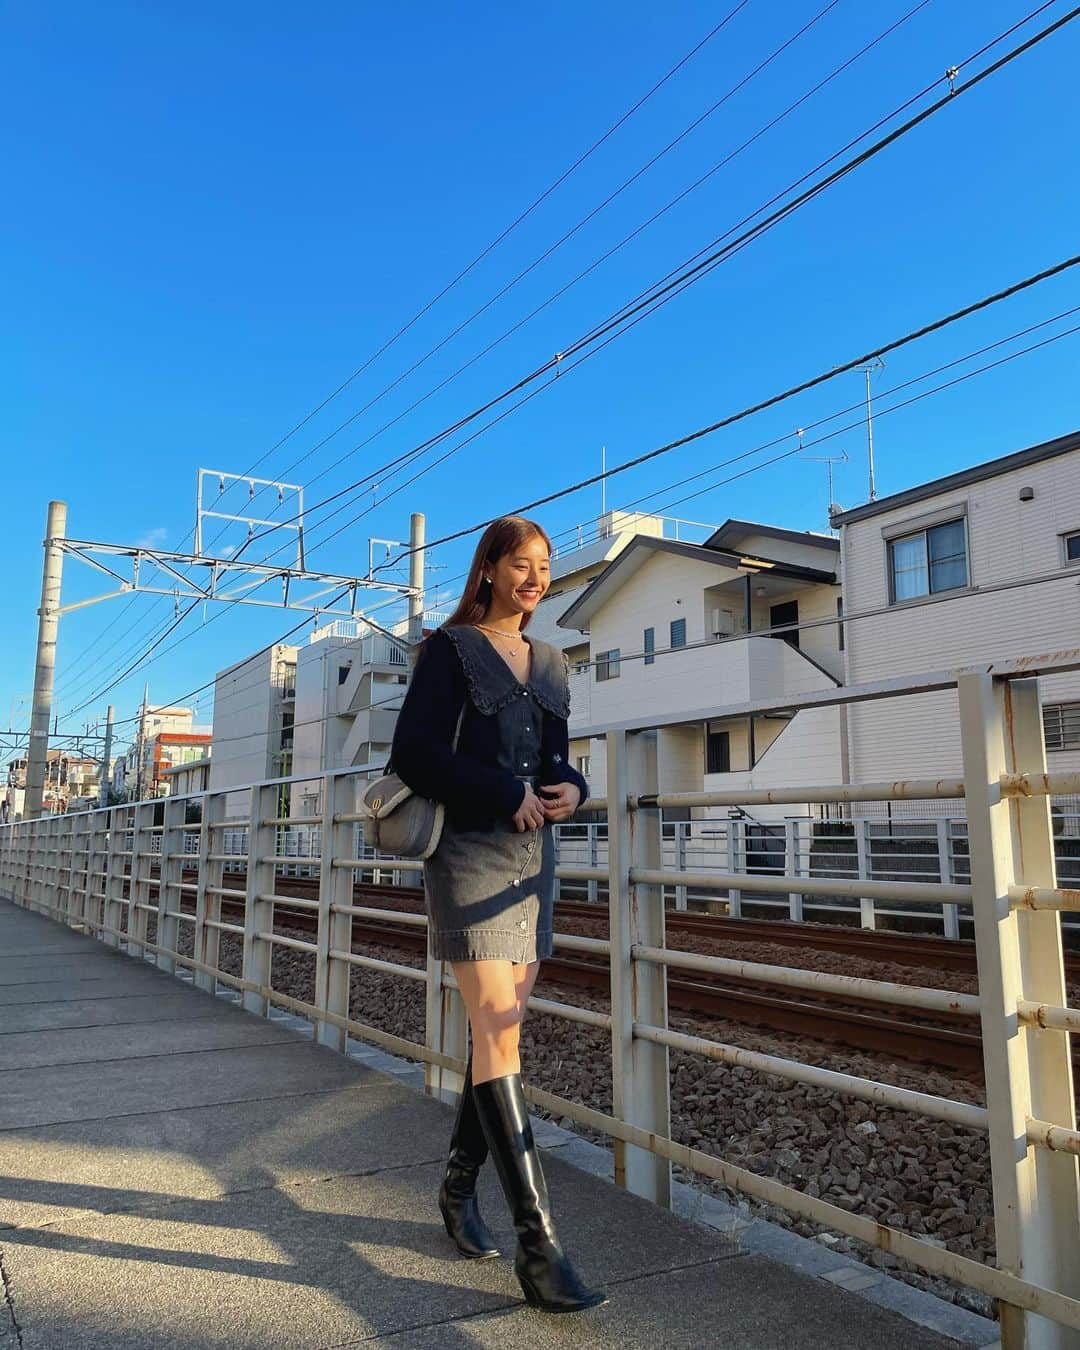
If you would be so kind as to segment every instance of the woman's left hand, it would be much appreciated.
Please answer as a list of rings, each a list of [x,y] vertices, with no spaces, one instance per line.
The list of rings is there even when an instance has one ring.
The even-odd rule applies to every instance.
[[[549,823],[558,823],[569,819],[576,810],[581,798],[581,792],[576,784],[566,782],[554,785],[540,786],[539,793],[546,818]]]

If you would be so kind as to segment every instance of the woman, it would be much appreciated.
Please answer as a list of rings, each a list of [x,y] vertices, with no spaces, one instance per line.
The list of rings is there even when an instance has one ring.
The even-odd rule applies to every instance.
[[[423,645],[399,716],[392,749],[394,769],[414,791],[446,804],[446,817],[440,844],[424,867],[431,958],[450,962],[469,1015],[472,1048],[439,1201],[448,1234],[467,1258],[494,1257],[499,1251],[478,1212],[475,1193],[478,1170],[491,1151],[513,1217],[518,1240],[514,1267],[528,1303],[551,1312],[574,1312],[606,1302],[606,1294],[585,1288],[559,1244],[522,1089],[519,1053],[520,1026],[541,960],[553,950],[554,842],[550,825],[569,819],[588,793],[584,778],[567,763],[569,699],[566,660],[556,647],[524,637],[529,620],[550,584],[550,540],[539,524],[513,515],[493,521],[479,541],[460,603],[451,616]]]

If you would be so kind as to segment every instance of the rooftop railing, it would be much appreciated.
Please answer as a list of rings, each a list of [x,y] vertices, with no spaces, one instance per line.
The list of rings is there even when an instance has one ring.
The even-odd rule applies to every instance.
[[[533,1103],[612,1138],[618,1184],[667,1206],[674,1163],[997,1299],[1004,1350],[1061,1350],[1080,1341],[1080,1134],[1077,1130],[1069,1040],[1080,1016],[1066,1001],[1061,914],[1080,910],[1080,891],[1057,884],[1049,797],[1080,792],[1080,774],[1047,772],[1037,675],[1080,668],[1080,651],[979,669],[817,692],[785,708],[911,696],[931,688],[955,692],[963,766],[922,780],[805,785],[782,789],[669,793],[658,790],[657,721],[589,730],[606,739],[607,801],[607,855],[605,864],[561,864],[563,881],[604,884],[608,894],[608,937],[556,934],[555,948],[604,957],[609,967],[610,1003],[607,1012],[533,996],[529,1007],[611,1036],[612,1113],[530,1087]],[[206,793],[0,827],[0,894],[173,971],[186,967],[204,989],[236,988],[246,1009],[264,1016],[274,1004],[311,1018],[320,1042],[342,1050],[350,1035],[425,1063],[429,1090],[458,1089],[466,1055],[466,1017],[449,964],[431,960],[418,969],[354,950],[353,919],[387,918],[422,929],[425,916],[355,903],[354,882],[372,870],[372,857],[358,845],[357,796],[364,770],[345,769],[320,779],[319,857],[306,860],[319,877],[310,899],[277,890],[296,857],[282,850],[289,827],[313,821],[286,813],[295,778],[251,785],[246,820],[226,819],[226,793]],[[998,1256],[991,1266],[672,1138],[669,1057],[673,1049],[988,1134]],[[777,988],[824,991],[945,1018],[977,1015],[981,1025],[985,1106],[674,1030],[668,1021],[668,970],[740,975]],[[978,968],[977,995],[686,952],[666,945],[665,887],[708,893],[824,895],[892,904],[905,911],[957,906],[971,911]],[[777,872],[664,867],[662,808],[922,801],[965,800],[969,867],[963,881],[808,875],[803,867]],[[424,985],[427,1027],[422,1045],[351,1016],[350,972],[360,966]],[[272,986],[272,956],[281,947],[308,955],[314,967],[314,994],[308,1002]],[[277,908],[314,916],[311,940],[278,932]],[[225,936],[242,949],[239,975],[221,967]],[[415,876],[423,864],[391,859],[384,866]],[[222,918],[224,900],[242,906],[242,923]],[[187,823],[192,801],[199,805],[199,824]],[[239,881],[225,869],[244,863]]]

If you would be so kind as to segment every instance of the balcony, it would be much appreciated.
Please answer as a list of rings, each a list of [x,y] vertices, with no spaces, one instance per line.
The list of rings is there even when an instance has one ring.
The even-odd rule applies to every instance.
[[[597,681],[595,666],[587,672],[571,672],[571,733],[578,727],[599,723],[615,723],[649,714],[666,717],[687,713],[713,705],[733,706],[754,700],[792,697],[835,686],[835,680],[797,649],[773,638],[752,636],[657,652],[654,663],[647,666],[639,655],[630,659],[624,651],[616,678]]]

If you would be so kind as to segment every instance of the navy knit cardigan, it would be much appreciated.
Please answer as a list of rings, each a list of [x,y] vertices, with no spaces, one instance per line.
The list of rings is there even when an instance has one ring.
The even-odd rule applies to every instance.
[[[512,818],[525,796],[525,784],[501,762],[500,715],[526,689],[542,718],[540,766],[537,775],[540,786],[571,782],[579,788],[583,804],[589,792],[585,778],[568,763],[569,688],[566,657],[557,647],[531,638],[532,666],[528,682],[524,686],[483,634],[471,626],[438,629],[423,643],[397,722],[391,754],[391,766],[414,792],[446,804],[449,822],[460,830],[490,830],[497,821]],[[452,748],[455,727],[464,707],[464,715],[456,753]]]

